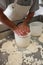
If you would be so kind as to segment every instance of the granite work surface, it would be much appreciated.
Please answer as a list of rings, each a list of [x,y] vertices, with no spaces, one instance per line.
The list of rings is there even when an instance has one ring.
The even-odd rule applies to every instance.
[[[26,48],[21,50],[19,47],[18,49],[15,43],[15,40],[14,39],[10,39],[6,40],[4,38],[4,42],[1,43],[0,48],[0,65],[43,65],[43,42],[41,42],[37,39],[39,39],[39,36],[38,38],[36,37],[32,37],[31,35],[31,40],[29,46]],[[1,41],[2,41],[2,40],[1,39]]]

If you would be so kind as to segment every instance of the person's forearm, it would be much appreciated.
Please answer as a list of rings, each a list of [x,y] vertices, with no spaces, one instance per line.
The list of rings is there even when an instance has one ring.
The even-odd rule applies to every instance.
[[[4,23],[4,24],[8,26],[13,30],[15,30],[16,26],[13,22],[8,19],[3,13],[1,9],[0,10],[0,21]]]
[[[34,12],[31,13],[31,11],[27,16],[25,20],[23,21],[26,23],[27,23],[31,20],[34,15]]]

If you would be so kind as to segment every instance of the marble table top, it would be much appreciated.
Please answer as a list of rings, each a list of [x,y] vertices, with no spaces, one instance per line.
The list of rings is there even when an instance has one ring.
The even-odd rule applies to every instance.
[[[37,39],[39,39],[39,36],[38,38],[36,37],[32,37],[31,35],[31,40],[29,44],[30,44],[28,47],[22,50],[19,48],[19,50],[15,43],[15,40],[13,39],[7,40],[4,42],[3,43],[2,47],[0,47],[0,65],[12,65],[10,64],[15,65],[43,65],[43,42],[41,42]],[[20,52],[20,50],[21,50],[21,51]],[[18,62],[18,60],[19,60],[19,61]]]

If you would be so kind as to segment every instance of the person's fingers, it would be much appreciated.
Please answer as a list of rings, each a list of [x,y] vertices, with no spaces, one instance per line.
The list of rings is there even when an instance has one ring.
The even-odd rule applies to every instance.
[[[16,33],[19,35],[23,35],[21,36],[27,35],[27,34],[29,31],[29,27],[28,26],[23,24],[19,24],[16,30]]]
[[[29,32],[29,28],[27,26],[26,31]]]
[[[16,28],[15,33],[19,35],[20,34],[19,29],[20,28]]]

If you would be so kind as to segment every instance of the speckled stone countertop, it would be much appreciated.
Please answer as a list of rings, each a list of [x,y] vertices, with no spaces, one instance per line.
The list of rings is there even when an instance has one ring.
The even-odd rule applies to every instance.
[[[21,52],[20,49],[17,48],[17,46],[15,45],[15,40],[11,38],[9,39],[8,37],[7,39],[3,39],[3,41],[2,40],[0,42],[3,42],[0,44],[0,65],[11,65],[12,64],[12,65],[16,65],[17,64],[17,65],[43,65],[43,42],[40,42],[38,39],[39,39],[39,37],[37,38],[37,37],[33,37],[31,36],[31,41],[30,41],[30,45],[28,47],[22,50]],[[15,55],[15,53],[18,53]],[[10,60],[10,57],[11,57],[11,60]],[[15,56],[17,56],[17,58]],[[15,60],[17,60],[17,62]],[[19,58],[17,59],[17,58]],[[19,54],[20,53],[20,54]],[[18,55],[17,54],[18,54]],[[13,57],[14,56],[14,57]],[[21,59],[21,60],[20,60]],[[19,61],[18,61],[19,60]],[[10,62],[11,61],[11,62]]]

